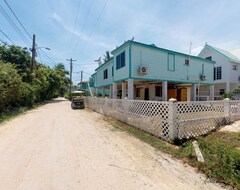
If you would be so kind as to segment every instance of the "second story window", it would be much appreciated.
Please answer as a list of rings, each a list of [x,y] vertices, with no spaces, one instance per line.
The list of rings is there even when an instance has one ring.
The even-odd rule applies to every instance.
[[[189,59],[185,59],[185,65],[187,65],[188,67],[189,63]]]
[[[233,65],[232,68],[232,70],[236,70],[237,71],[238,69],[238,65]]]
[[[212,60],[212,56],[209,56],[205,58],[208,60]]]
[[[125,66],[125,51],[123,52],[116,57],[116,70],[117,70]]]
[[[221,80],[222,78],[222,67],[214,67],[214,80]]]
[[[106,79],[108,78],[108,70],[106,68],[103,72],[103,78]]]
[[[170,54],[169,52],[168,57],[168,70],[171,71],[175,71],[175,55],[174,54]]]

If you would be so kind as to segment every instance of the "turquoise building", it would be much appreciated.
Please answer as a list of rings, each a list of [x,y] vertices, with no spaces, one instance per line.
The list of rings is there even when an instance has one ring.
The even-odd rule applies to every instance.
[[[174,98],[180,101],[193,101],[197,100],[197,96],[202,86],[209,91],[209,100],[213,100],[214,89],[213,80],[213,70],[215,62],[213,61],[194,56],[190,56],[186,54],[157,47],[153,44],[149,45],[134,41],[127,41],[112,51],[112,58],[97,68],[92,76],[96,95],[100,89],[103,97],[107,96],[111,98],[123,98],[143,100],[159,100],[166,101],[170,98]],[[104,92],[108,90],[108,95]]]

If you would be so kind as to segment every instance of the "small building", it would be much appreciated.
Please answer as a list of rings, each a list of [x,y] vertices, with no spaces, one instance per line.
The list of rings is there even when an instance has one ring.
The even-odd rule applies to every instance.
[[[206,44],[205,46],[199,54],[198,56],[200,57],[208,60],[212,60],[216,62],[213,72],[214,78],[215,99],[220,99],[220,96],[224,94],[224,93],[228,93],[233,91],[239,86],[240,82],[240,59],[236,56],[234,55],[240,55],[240,51],[239,50],[235,50],[231,52]]]
[[[213,80],[213,70],[215,62],[213,61],[194,56],[190,56],[182,53],[157,47],[153,44],[149,45],[134,41],[129,40],[112,51],[112,58],[97,68],[92,76],[94,81],[94,87],[96,90],[96,94],[99,89],[101,89],[103,97],[105,96],[104,90],[109,89],[109,98],[124,98],[142,100],[159,100],[166,101],[171,98],[175,98],[179,101],[194,101],[200,98],[198,96],[201,87],[207,88],[209,92],[208,99],[212,100],[214,91]]]

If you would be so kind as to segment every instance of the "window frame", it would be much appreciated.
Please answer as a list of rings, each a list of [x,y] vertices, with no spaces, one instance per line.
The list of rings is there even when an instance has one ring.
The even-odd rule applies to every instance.
[[[168,71],[175,71],[175,54],[169,53],[168,54],[168,58],[167,56],[168,64]],[[173,64],[171,69],[170,67],[170,57],[171,55],[173,59]]]
[[[162,97],[162,86],[160,86],[156,85],[155,88],[155,97]],[[157,95],[157,88],[159,88],[159,93]]]
[[[214,80],[222,80],[222,67],[221,66],[219,67],[214,67]]]
[[[108,69],[105,69],[103,72],[103,79],[108,79]]]
[[[126,55],[124,50],[123,52],[122,52],[116,56],[116,70],[120,69],[126,66]]]

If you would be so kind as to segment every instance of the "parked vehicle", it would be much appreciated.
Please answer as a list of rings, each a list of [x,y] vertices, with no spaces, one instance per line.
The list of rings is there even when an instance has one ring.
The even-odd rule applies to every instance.
[[[72,92],[71,107],[72,109],[79,108],[83,109],[85,108],[84,97],[84,91],[75,91],[73,92]]]

